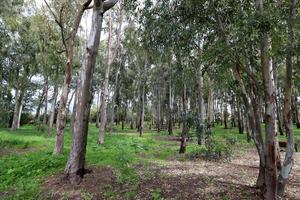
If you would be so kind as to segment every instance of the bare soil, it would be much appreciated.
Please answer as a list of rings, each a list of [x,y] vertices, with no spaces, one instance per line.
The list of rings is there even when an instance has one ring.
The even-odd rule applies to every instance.
[[[212,162],[203,160],[189,161],[178,161],[178,158],[173,158],[161,163],[154,162],[147,166],[136,166],[139,177],[138,185],[132,187],[130,184],[120,184],[117,180],[116,175],[111,168],[105,167],[92,168],[92,173],[86,175],[81,184],[77,186],[72,186],[64,179],[63,175],[56,175],[48,179],[43,186],[43,194],[39,199],[70,199],[74,200],[87,199],[175,199],[182,200],[186,199],[190,200],[197,199],[209,200],[213,199],[250,200],[258,200],[262,198],[259,190],[255,188],[255,184],[258,173],[258,157],[255,149],[251,148],[243,151],[229,162]],[[283,199],[290,200],[300,200],[300,153],[296,153],[295,158],[295,163],[285,195]]]

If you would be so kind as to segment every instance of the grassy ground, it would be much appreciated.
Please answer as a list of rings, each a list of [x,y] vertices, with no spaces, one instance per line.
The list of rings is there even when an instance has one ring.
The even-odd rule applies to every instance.
[[[0,129],[0,199],[35,199],[40,192],[41,186],[49,176],[63,172],[71,143],[71,134],[67,128],[65,135],[65,150],[63,156],[56,156],[52,154],[54,143],[54,136],[49,138],[46,133],[38,132],[35,126],[24,126],[15,132],[5,129]],[[178,143],[171,142],[167,138],[167,132],[163,131],[159,134],[153,131],[146,131],[145,135],[141,138],[135,130],[131,130],[127,128],[123,130],[119,127],[115,127],[114,134],[106,134],[105,143],[102,147],[97,144],[98,129],[91,123],[89,132],[87,152],[87,166],[92,168],[101,167],[109,167],[113,169],[119,184],[125,184],[131,187],[124,195],[128,198],[136,196],[137,184],[139,177],[136,167],[141,165],[144,169],[152,163],[165,163],[169,158],[186,159],[185,157],[178,157],[178,152],[179,148]],[[225,130],[221,127],[214,128],[214,137],[218,140],[224,140],[224,138],[234,138],[238,143],[236,149],[248,148],[254,144],[246,144],[246,134],[238,134],[237,129],[229,129]],[[199,149],[198,145],[192,141],[187,148],[187,154]],[[158,191],[152,191],[154,198],[159,196],[159,188]],[[300,131],[296,129],[296,138],[300,141]],[[106,191],[108,196],[114,196],[114,191]],[[175,135],[179,133],[179,130],[175,130]],[[88,195],[85,199],[89,199]]]

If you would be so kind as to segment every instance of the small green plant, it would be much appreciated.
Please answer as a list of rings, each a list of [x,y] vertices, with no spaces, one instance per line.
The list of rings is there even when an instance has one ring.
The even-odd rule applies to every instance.
[[[161,200],[162,199],[161,196],[161,189],[157,188],[158,189],[154,189],[151,193],[152,199],[155,200]]]
[[[215,161],[220,160],[227,160],[231,158],[233,152],[231,146],[227,144],[220,142],[217,141],[211,138],[209,138],[206,142],[205,146],[196,149],[189,154],[189,158],[191,159],[202,158],[207,160],[211,160]]]
[[[226,138],[225,136],[226,143],[230,145],[234,145],[238,143],[238,138],[234,136],[227,136]]]

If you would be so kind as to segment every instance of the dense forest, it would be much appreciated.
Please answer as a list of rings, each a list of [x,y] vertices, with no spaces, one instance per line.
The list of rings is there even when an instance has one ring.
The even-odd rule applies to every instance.
[[[0,9],[0,199],[208,199],[258,199],[273,200],[277,199],[300,200],[300,121],[299,105],[300,97],[300,3],[296,0],[256,0],[250,1],[238,0],[63,0],[2,0]]]

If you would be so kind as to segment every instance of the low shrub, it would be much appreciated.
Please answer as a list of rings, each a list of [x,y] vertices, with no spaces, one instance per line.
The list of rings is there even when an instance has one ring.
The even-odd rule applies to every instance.
[[[234,145],[238,143],[238,138],[234,136],[227,136],[226,138],[225,136],[226,143],[230,145]]]
[[[231,146],[225,143],[219,142],[211,138],[209,138],[206,142],[205,146],[201,146],[190,153],[189,156],[190,159],[202,158],[206,160],[216,161],[221,160],[229,160],[231,157],[233,153]]]

